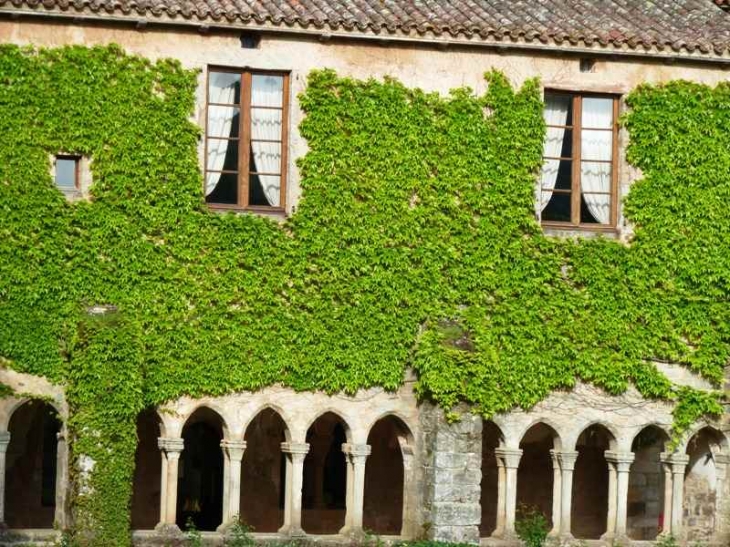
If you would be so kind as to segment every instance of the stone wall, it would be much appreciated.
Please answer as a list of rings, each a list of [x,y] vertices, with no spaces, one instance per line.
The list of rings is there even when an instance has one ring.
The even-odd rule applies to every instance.
[[[422,434],[421,456],[424,472],[422,518],[425,535],[430,539],[442,541],[477,543],[479,539],[479,527],[481,519],[480,493],[482,450],[482,418],[464,412],[460,421],[450,424],[446,421],[443,411],[429,404],[422,404],[420,418]]]

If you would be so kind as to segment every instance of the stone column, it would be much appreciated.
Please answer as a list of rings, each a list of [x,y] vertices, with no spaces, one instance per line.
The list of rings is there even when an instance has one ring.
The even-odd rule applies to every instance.
[[[663,518],[661,534],[664,535],[671,535],[672,496],[673,488],[673,482],[671,462],[671,454],[665,453],[661,453],[660,458],[664,474],[664,488],[663,511]]]
[[[672,478],[672,506],[671,533],[677,540],[681,540],[683,528],[683,503],[684,495],[683,491],[684,485],[684,476],[686,467],[689,462],[689,457],[685,454],[674,454],[671,456]]]
[[[417,503],[414,498],[415,494],[415,481],[414,477],[415,469],[414,454],[413,447],[409,445],[406,438],[399,437],[399,441],[403,462],[404,477],[403,478],[403,499],[401,537],[408,539],[413,539],[416,535],[416,517]]]
[[[617,497],[617,471],[615,461],[608,458],[607,452],[604,454],[606,458],[608,470],[608,501],[606,531],[601,537],[602,540],[609,541],[615,537],[616,533],[616,521],[617,507],[616,503]]]
[[[176,524],[178,473],[179,458],[184,446],[184,442],[182,438],[168,438],[160,437],[158,440],[158,446],[163,453],[165,458],[163,466],[165,473],[162,478],[162,489],[163,495],[161,501],[161,522],[157,525],[156,529],[161,530],[167,530],[171,532],[178,532],[180,531]]]
[[[345,526],[340,530],[340,534],[353,536],[355,537],[363,535],[363,517],[365,474],[366,459],[371,454],[371,446],[366,444],[350,444],[346,443],[342,445],[342,450],[346,457],[348,466],[351,470],[352,476],[352,480],[346,485],[352,490],[347,492],[346,498],[347,500]]]
[[[635,456],[632,452],[623,453],[606,451],[605,456],[606,460],[614,464],[616,471],[616,479],[615,494],[612,502],[609,490],[609,517],[612,512],[610,508],[613,503],[615,508],[613,512],[615,519],[614,529],[616,538],[623,540],[627,537],[627,510],[630,467],[634,460]]]
[[[505,496],[506,490],[506,472],[503,460],[497,454],[496,459],[498,474],[497,510],[495,529],[491,537],[500,538],[504,535],[505,528],[506,510]]]
[[[305,534],[301,527],[303,470],[304,460],[309,450],[309,443],[295,443],[283,442],[281,445],[282,452],[287,456],[286,469],[285,502],[284,521],[284,525],[280,528],[279,533],[286,534],[290,536],[303,536]]]
[[[68,487],[68,447],[66,441],[66,430],[65,424],[57,434],[56,470],[55,487],[55,502],[56,502],[54,519],[59,528],[66,529],[67,519],[66,503]]]
[[[2,431],[0,434],[0,526],[4,526],[5,520],[5,499],[6,477],[6,456],[11,434],[7,431]]]
[[[229,463],[228,482],[228,488],[224,490],[224,494],[227,492],[228,497],[223,500],[224,507],[226,510],[223,514],[222,528],[224,528],[238,518],[240,511],[241,479],[241,464],[246,445],[245,441],[224,440],[223,439],[220,444],[226,459]]]
[[[553,489],[552,512],[552,519],[553,525],[549,535],[553,537],[559,536],[560,532],[561,520],[561,472],[559,459],[556,451],[551,449],[550,452],[553,468]]]
[[[725,545],[730,545],[730,493],[728,490],[728,479],[727,472],[730,465],[730,454],[713,454],[716,468],[716,500],[715,513],[718,517],[716,520],[715,531],[712,537],[714,543]]]
[[[577,451],[557,452],[562,473],[561,482],[561,527],[560,537],[566,539],[572,539],[571,524],[572,491],[573,475],[576,460],[579,454]]]
[[[519,463],[522,453],[521,449],[498,448],[494,450],[497,457],[502,459],[505,470],[505,496],[504,501],[505,505],[504,514],[504,529],[502,537],[508,539],[515,537],[516,500],[517,494],[517,474]]]

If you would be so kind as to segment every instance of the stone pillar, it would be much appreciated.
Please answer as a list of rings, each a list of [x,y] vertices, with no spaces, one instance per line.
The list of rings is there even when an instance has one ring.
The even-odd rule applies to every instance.
[[[660,458],[664,474],[664,488],[663,511],[663,517],[661,535],[671,535],[672,496],[673,488],[673,482],[671,462],[671,455],[667,453],[661,453]]]
[[[161,504],[161,522],[157,525],[156,529],[165,531],[176,532],[181,532],[176,524],[178,473],[179,458],[184,446],[184,442],[182,438],[168,438],[160,437],[158,440],[158,446],[164,455],[164,459],[163,470],[166,472],[163,476]]]
[[[403,478],[403,499],[401,537],[408,539],[414,539],[416,535],[417,525],[415,511],[416,513],[417,502],[415,498],[415,464],[413,447],[408,444],[408,440],[403,437],[399,437],[399,441],[403,462],[404,477]]]
[[[516,536],[515,531],[516,508],[517,488],[517,474],[520,460],[522,453],[522,449],[496,448],[495,453],[498,458],[502,459],[505,470],[505,490],[504,529],[502,535],[503,538],[510,539]]]
[[[671,534],[678,540],[682,540],[683,524],[684,476],[686,467],[689,462],[689,457],[685,454],[674,454],[671,456],[672,478],[672,505]]]
[[[227,492],[227,498],[224,497],[223,503],[224,509],[222,523],[221,527],[224,528],[228,525],[233,523],[239,517],[240,509],[241,481],[241,464],[246,445],[245,441],[224,440],[223,439],[220,444],[229,467],[228,478],[228,489],[224,488],[224,496]]]
[[[615,537],[616,533],[616,521],[617,507],[616,503],[617,497],[617,471],[615,462],[608,457],[606,452],[605,454],[608,470],[608,501],[606,531],[601,537],[602,540],[609,541]]]
[[[614,537],[622,540],[627,537],[627,510],[630,468],[635,456],[632,452],[623,453],[606,451],[605,456],[606,460],[615,467],[616,478],[613,499],[609,487],[609,525],[608,530],[612,530],[610,519],[612,513],[615,520],[613,525],[614,533]],[[614,508],[612,512],[611,508],[612,504]]]
[[[713,457],[715,461],[716,471],[716,505],[715,512],[716,516],[715,531],[713,535],[713,541],[718,544],[725,545],[730,545],[730,492],[728,486],[728,477],[727,473],[730,465],[730,454],[714,454]]]
[[[2,431],[0,434],[0,526],[4,526],[5,520],[5,500],[6,478],[6,456],[11,434],[7,431]]]
[[[497,511],[495,529],[491,537],[499,538],[503,537],[505,529],[506,507],[505,499],[506,497],[506,470],[504,464],[503,459],[496,455],[496,461],[498,473]]]
[[[295,443],[283,442],[281,445],[282,452],[287,456],[286,469],[285,502],[284,521],[284,525],[280,528],[279,533],[286,534],[290,536],[303,536],[305,534],[301,527],[302,505],[302,493],[303,471],[304,460],[309,450],[309,443]]]
[[[551,449],[550,452],[553,468],[553,489],[552,512],[552,519],[553,525],[549,535],[552,537],[556,537],[560,535],[561,517],[561,476],[562,478],[559,459],[556,451]]]
[[[572,491],[573,475],[576,460],[579,454],[577,451],[567,451],[563,452],[557,452],[562,474],[561,481],[561,520],[560,536],[564,539],[572,539],[571,524]]]
[[[68,447],[66,441],[65,425],[57,434],[56,473],[55,484],[55,503],[56,501],[54,520],[60,529],[65,529],[67,524],[66,520],[67,516],[66,503],[69,480],[68,479]],[[4,469],[4,460],[3,462],[3,471]],[[3,518],[0,518],[1,523]]]
[[[352,491],[348,491],[346,496],[347,502],[345,523],[344,527],[340,530],[340,534],[353,536],[355,537],[363,535],[363,512],[364,500],[365,468],[367,456],[371,454],[371,449],[370,445],[364,444],[350,444],[346,443],[342,445],[342,450],[346,457],[348,467],[351,471],[352,479],[348,481],[347,487]]]

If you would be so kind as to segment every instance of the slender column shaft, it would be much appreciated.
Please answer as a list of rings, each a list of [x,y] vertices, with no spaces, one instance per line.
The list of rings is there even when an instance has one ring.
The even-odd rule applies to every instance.
[[[302,501],[302,489],[304,460],[309,449],[309,443],[281,443],[282,450],[287,456],[287,465],[286,488],[287,494],[286,498],[285,519],[284,526],[280,529],[280,533],[285,533],[292,536],[299,536],[304,535],[301,525]]]
[[[222,522],[220,526],[223,527],[229,522],[230,511],[229,510],[230,495],[231,475],[231,464],[229,455],[224,447],[225,438],[220,442],[223,458],[223,481],[222,504]]]
[[[555,450],[550,450],[553,467],[553,484],[552,517],[552,528],[550,532],[550,536],[556,536],[560,534],[561,518],[561,477],[562,477],[559,460]]]
[[[346,497],[347,501],[345,525],[340,533],[344,535],[352,535],[357,536],[363,534],[363,517],[365,474],[366,459],[371,454],[371,449],[370,445],[364,444],[342,444],[342,451],[346,455],[348,466],[351,471],[351,480],[348,480],[347,486],[349,490]]]
[[[184,447],[184,442],[182,438],[158,438],[158,447],[164,452],[166,465],[162,465],[165,471],[166,482],[162,489],[164,493],[164,500],[161,500],[161,506],[164,502],[164,512],[162,520],[159,526],[164,527],[174,527],[176,523],[178,475],[178,466],[180,455]]]
[[[562,490],[561,495],[561,537],[572,537],[571,528],[572,490],[574,466],[579,453],[577,452],[559,452],[558,455],[562,472],[561,485]]]
[[[607,534],[613,528],[614,536],[620,538],[625,538],[627,533],[627,510],[629,479],[630,468],[635,456],[632,452],[624,453],[606,451],[605,454],[606,459],[609,464],[609,470],[613,465],[615,478],[614,479],[615,484],[612,503],[611,492],[609,488],[609,520]],[[614,516],[612,525],[610,516]],[[612,504],[614,508],[612,512],[611,508]]]
[[[609,460],[607,461],[609,482],[608,480],[608,508],[607,515],[606,532],[602,538],[603,539],[609,539],[615,537],[616,529],[616,520],[617,508],[616,503],[617,497],[617,474],[615,462]]]
[[[671,535],[672,496],[673,490],[673,480],[669,453],[661,453],[661,459],[664,475],[664,489],[663,512],[662,528],[661,533],[665,535]]]
[[[229,463],[228,484],[227,494],[229,499],[224,499],[224,506],[226,510],[223,515],[223,525],[231,523],[239,517],[240,511],[241,481],[241,468],[242,460],[246,445],[246,441],[240,441],[222,440],[221,445],[226,459]]]
[[[160,524],[164,524],[167,510],[167,501],[168,465],[167,456],[164,450],[161,450],[161,472],[160,479],[161,483],[160,506],[160,516],[159,520]]]
[[[8,447],[10,440],[10,432],[4,431],[0,433],[0,524],[5,523],[5,500],[6,478],[6,456]]]
[[[66,499],[68,479],[68,449],[66,441],[65,426],[57,434],[56,472],[55,485],[55,499],[56,505],[54,519],[56,524],[62,529],[66,528],[67,511],[66,510]]]
[[[502,459],[505,471],[505,497],[504,526],[503,537],[508,538],[513,537],[515,533],[516,506],[517,490],[517,474],[519,463],[522,453],[521,449],[496,448],[495,453],[497,457]]]
[[[498,480],[497,511],[495,531],[493,532],[492,536],[498,538],[504,536],[506,512],[505,496],[506,488],[506,472],[503,461],[499,456],[497,456]]]
[[[689,458],[687,455],[673,454],[671,459],[672,473],[672,485],[673,489],[672,494],[672,517],[671,532],[678,540],[682,537],[683,527],[683,501],[684,497],[683,493],[685,468],[689,462]]]
[[[416,504],[413,498],[415,485],[413,475],[415,471],[414,456],[413,447],[409,445],[407,439],[399,437],[404,470],[403,485],[403,499],[401,537],[411,540],[415,535],[415,516]]]

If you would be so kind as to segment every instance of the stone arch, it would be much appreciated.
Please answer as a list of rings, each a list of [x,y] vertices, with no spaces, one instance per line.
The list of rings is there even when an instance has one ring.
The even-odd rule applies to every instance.
[[[618,440],[621,436],[613,424],[602,420],[593,420],[581,425],[578,429],[581,433],[576,437],[572,437],[575,439],[574,444],[575,449],[577,450],[577,446],[581,436],[588,430],[603,430],[607,435],[608,446],[607,450],[618,450],[619,446]],[[566,446],[570,446],[567,442]]]
[[[683,512],[684,516],[683,526],[688,542],[711,542],[717,524],[718,504],[722,493],[718,485],[719,477],[716,458],[720,454],[727,454],[728,440],[722,432],[711,426],[703,426],[692,434],[684,448],[689,460],[685,473],[684,484]]]
[[[188,412],[179,418],[178,421],[183,424],[182,430],[189,424],[192,417],[201,411],[205,413],[209,416],[215,415],[214,421],[220,429],[223,438],[228,439],[232,438],[232,431],[227,414],[226,409],[214,401],[207,400],[199,402],[190,408]]]
[[[345,430],[346,442],[353,442],[353,430],[348,420],[340,411],[330,407],[323,408],[307,423],[305,429],[307,436],[315,423],[327,415],[333,415],[338,420]]]
[[[480,500],[481,510],[480,537],[488,537],[495,531],[497,518],[499,477],[495,449],[504,446],[505,438],[503,432],[497,424],[490,420],[483,420],[482,427],[482,460],[481,467],[482,475],[480,485]]]
[[[406,440],[408,445],[413,446],[415,442],[415,437],[412,432],[414,430],[408,420],[398,412],[394,410],[388,410],[379,414],[367,424],[366,430],[369,435],[375,425],[382,420],[388,418],[394,418],[400,425],[400,432]]]
[[[407,469],[406,460],[413,455],[413,435],[404,420],[393,413],[387,413],[371,425],[366,443],[372,450],[366,462],[364,493],[364,528],[379,534],[400,535],[404,526],[404,514],[407,508],[406,498],[407,494]]]
[[[605,452],[617,446],[616,436],[603,422],[597,421],[586,426],[576,440],[576,448],[578,455],[575,465],[573,481],[571,521],[573,534],[579,539],[598,539],[607,530],[608,506],[608,486],[609,480],[608,463],[605,457]]]
[[[281,443],[287,441],[290,437],[289,429],[283,417],[272,405],[266,405],[258,411],[246,426],[244,437],[246,448],[244,452],[241,467],[240,519],[258,532],[276,532],[283,523],[286,480],[286,461],[281,449]]]
[[[521,456],[517,474],[517,506],[518,514],[527,511],[540,511],[552,525],[553,505],[553,490],[554,478],[552,450],[561,450],[562,446],[560,437],[555,428],[547,424],[543,419],[532,424],[524,433],[521,439],[519,447],[523,451]]]
[[[267,402],[256,409],[243,424],[242,430],[245,438],[246,433],[253,422],[258,419],[262,412],[269,411],[273,412],[280,418],[283,423],[285,428],[286,442],[293,442],[293,436],[292,432],[293,426],[293,419],[288,414],[284,408],[272,402]]]
[[[630,469],[627,508],[627,531],[630,538],[637,540],[655,540],[663,526],[664,518],[670,518],[664,515],[664,475],[661,460],[661,455],[670,440],[669,434],[663,428],[655,424],[651,424],[646,426],[633,437],[631,449],[635,457]]]
[[[223,493],[223,455],[220,444],[225,437],[226,428],[224,420],[220,414],[206,405],[199,405],[187,418],[182,429],[182,437],[184,441],[184,448],[180,457],[179,469],[176,523],[181,529],[185,529],[188,521],[192,521],[198,530],[207,531],[214,531],[222,523]]]
[[[309,451],[304,460],[302,499],[302,528],[309,533],[322,534],[336,534],[344,526],[346,510],[347,486],[347,467],[342,445],[348,442],[349,427],[340,414],[332,411],[325,411],[312,421],[307,430],[306,441],[309,445]]]
[[[5,513],[5,522],[9,528],[34,528],[45,529],[52,528],[56,519],[57,500],[63,496],[58,479],[62,471],[63,459],[59,457],[59,435],[63,427],[58,410],[53,404],[35,399],[19,399],[9,408],[7,430],[11,434],[6,454]]]
[[[522,443],[526,434],[533,428],[540,425],[547,427],[551,432],[552,437],[555,450],[563,450],[563,436],[560,432],[560,427],[552,419],[540,417],[531,421],[519,431],[518,439],[520,444]]]
[[[161,454],[158,444],[158,438],[163,436],[164,426],[161,418],[154,407],[150,407],[138,413],[136,426],[137,436],[137,445],[135,453],[135,467],[133,481],[133,491],[131,507],[131,526],[133,530],[153,530],[159,520],[161,497],[161,475],[162,471]]]

